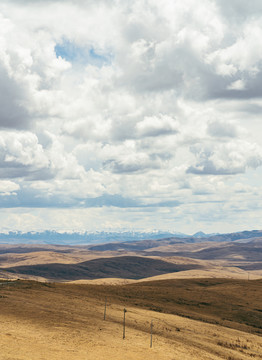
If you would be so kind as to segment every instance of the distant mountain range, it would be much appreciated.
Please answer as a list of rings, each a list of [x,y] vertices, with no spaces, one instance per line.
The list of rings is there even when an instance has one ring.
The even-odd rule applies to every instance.
[[[14,232],[0,233],[0,243],[14,243],[33,244],[37,243],[50,244],[73,245],[83,245],[95,243],[121,242],[126,241],[135,241],[149,239],[160,239],[170,237],[184,238],[189,236],[184,234],[159,231],[148,232],[130,231],[106,232],[107,231],[95,232],[71,232],[73,233],[66,232],[62,233],[54,231],[29,232],[12,231]]]
[[[206,234],[202,232],[198,232],[193,235],[188,235],[180,233],[176,233],[160,231],[147,232],[131,231],[108,232],[104,231],[98,232],[86,232],[82,233],[78,232],[69,233],[67,232],[61,233],[54,231],[32,232],[16,232],[0,233],[0,243],[19,244],[49,244],[72,245],[82,245],[108,243],[117,242],[117,243],[134,242],[145,240],[171,239],[176,242],[187,243],[192,243],[204,241],[214,241],[218,242],[229,241],[247,241],[252,238],[262,237],[262,230],[255,230],[251,231],[247,231],[225,234]]]

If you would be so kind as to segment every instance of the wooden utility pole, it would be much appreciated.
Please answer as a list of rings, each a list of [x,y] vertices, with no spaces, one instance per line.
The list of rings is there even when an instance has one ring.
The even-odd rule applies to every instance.
[[[105,302],[104,315],[104,320],[106,320],[106,313],[107,301],[107,297],[105,297]]]
[[[125,314],[127,311],[124,307],[124,313],[123,326],[123,339],[125,339]]]
[[[153,321],[151,321],[150,332],[151,336],[150,337],[150,348],[152,348],[152,341],[153,327]]]

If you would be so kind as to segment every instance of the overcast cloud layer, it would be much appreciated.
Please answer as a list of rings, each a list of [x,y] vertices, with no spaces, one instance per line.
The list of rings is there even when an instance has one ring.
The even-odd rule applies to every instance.
[[[262,122],[262,4],[260,0],[175,1],[169,0],[92,0],[86,1],[2,0],[0,6],[0,208],[1,230],[95,230],[127,228],[140,229],[165,229],[190,233],[201,230],[208,232],[222,232],[261,228]]]

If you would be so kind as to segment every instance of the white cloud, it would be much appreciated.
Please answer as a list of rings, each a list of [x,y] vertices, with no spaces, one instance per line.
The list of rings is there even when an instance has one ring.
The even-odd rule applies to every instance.
[[[29,133],[20,133],[2,132],[0,135],[0,141],[3,158],[4,162],[7,163],[20,164],[25,166],[29,166],[33,165],[37,168],[40,167],[44,167],[48,165],[48,161],[44,154],[42,146],[38,144],[38,140],[35,134]]]
[[[228,121],[223,121],[213,120],[215,121],[210,121],[208,124],[207,130],[208,134],[212,136],[223,137],[237,137],[240,132],[240,131],[236,125],[236,124],[233,123]]]
[[[19,184],[16,183],[12,181],[5,180],[1,180],[0,183],[0,196],[5,196],[16,195],[16,193],[20,188]]]
[[[139,136],[142,137],[148,137],[153,136],[153,137],[161,135],[168,135],[173,134],[178,132],[178,128],[179,126],[176,120],[170,117],[171,116],[166,116],[161,114],[158,118],[157,116],[151,117],[145,117],[142,121],[137,123],[136,126],[137,131]]]
[[[83,228],[85,215],[95,220],[89,211],[85,212],[76,208],[100,204],[104,209],[96,210],[96,216],[103,216],[102,227],[112,221],[120,227],[132,224],[142,225],[141,217],[149,227],[154,225],[158,216],[158,228],[176,225],[189,212],[191,226],[197,222],[204,224],[211,208],[214,213],[214,221],[223,224],[222,217],[226,210],[234,219],[233,209],[242,193],[248,199],[252,199],[253,193],[247,189],[254,179],[248,176],[248,186],[241,177],[262,166],[260,106],[262,69],[261,62],[262,8],[257,1],[250,3],[234,0],[230,2],[205,0],[197,3],[192,0],[177,2],[164,0],[120,2],[102,0],[85,2],[84,1],[3,1],[0,5],[0,92],[0,193],[12,200],[6,200],[6,206],[63,207],[75,207],[72,223]],[[23,215],[15,215],[17,227],[22,227],[22,219],[26,220],[26,227],[36,226],[37,220],[43,216],[42,227],[49,222],[44,210],[34,217],[30,209]],[[130,209],[126,210],[127,219],[115,209],[111,217],[108,207],[116,198],[124,208],[130,203]],[[69,212],[65,211],[51,224],[60,228],[66,226]],[[149,206],[159,203],[159,209],[149,216]],[[142,205],[140,210],[131,209],[134,204]],[[215,201],[221,201],[222,205],[215,205]],[[89,199],[99,198],[98,202]]]
[[[245,172],[247,168],[256,168],[262,165],[262,148],[256,145],[243,140],[236,140],[220,144],[213,145],[209,144],[205,146],[200,145],[192,147],[191,150],[196,156],[197,160],[196,166],[190,166],[188,170],[189,173],[201,174],[226,175],[232,175]]]
[[[239,79],[240,80],[237,80],[233,82],[229,85],[228,84],[227,89],[232,90],[244,90],[245,88],[245,82],[243,80]]]

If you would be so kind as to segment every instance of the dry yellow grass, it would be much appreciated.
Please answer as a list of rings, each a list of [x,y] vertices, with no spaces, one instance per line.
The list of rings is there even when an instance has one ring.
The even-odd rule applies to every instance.
[[[206,268],[201,270],[192,270],[182,271],[174,273],[165,274],[148,278],[142,279],[137,282],[148,281],[171,279],[181,279],[204,278],[220,278],[231,279],[256,280],[262,278],[262,270],[256,270],[248,272],[235,267],[210,266],[210,267],[206,266]]]
[[[247,334],[241,332],[175,316],[160,314],[144,310],[128,309],[127,317],[126,340],[122,340],[122,326],[120,322],[122,315],[122,309],[118,306],[111,306],[107,321],[102,320],[101,304],[99,309],[97,304],[92,304],[92,312],[97,311],[97,317],[90,320],[88,312],[86,317],[79,327],[72,312],[72,322],[63,323],[59,325],[47,327],[25,319],[13,318],[5,315],[1,317],[1,360],[45,360],[49,359],[58,360],[110,359],[115,360],[129,359],[139,360],[160,359],[167,360],[180,359],[189,360],[200,359],[204,360],[233,359],[261,359],[262,349],[262,341],[258,336]],[[150,350],[149,322],[152,318],[154,323],[153,346]],[[86,328],[82,324],[86,320]]]
[[[0,303],[2,311],[0,315],[1,331],[0,345],[1,351],[0,360],[91,360],[95,359],[122,360],[147,360],[151,359],[176,360],[213,360],[224,359],[231,360],[262,359],[262,341],[261,337],[248,333],[198,321],[174,315],[159,313],[127,305],[126,324],[126,340],[122,338],[123,305],[115,302],[110,299],[108,303],[106,321],[103,320],[104,306],[104,299],[98,297],[88,296],[88,289],[83,286],[59,285],[46,286],[35,283],[26,283],[19,285],[2,285],[0,292]],[[153,319],[153,347],[150,349],[150,323]]]

